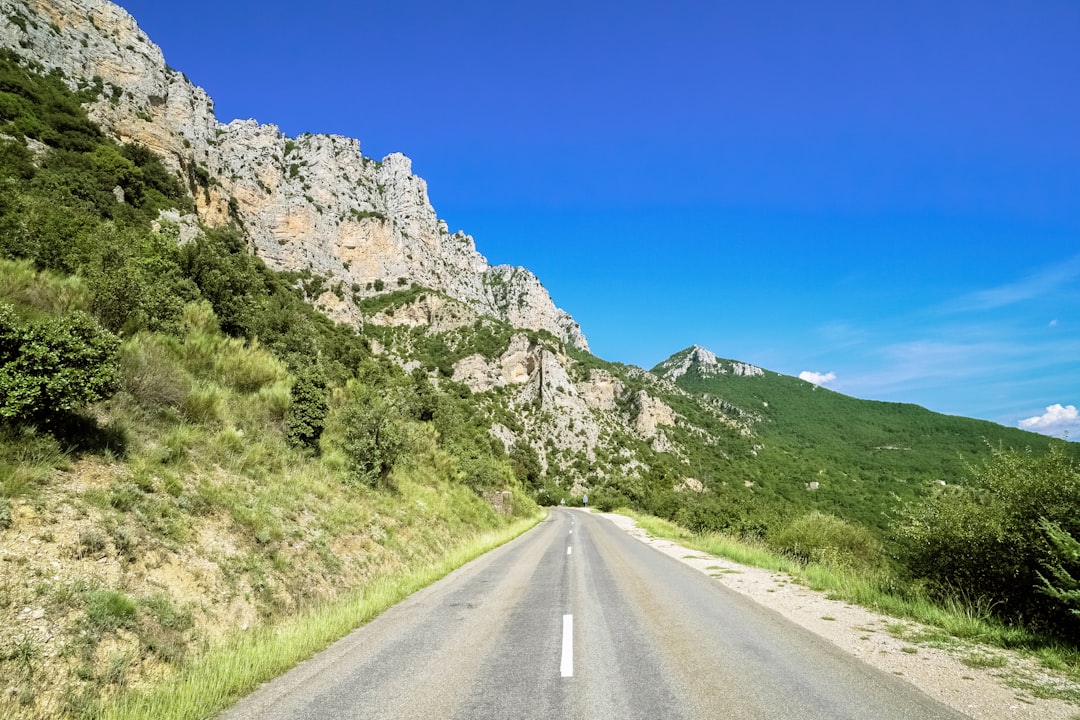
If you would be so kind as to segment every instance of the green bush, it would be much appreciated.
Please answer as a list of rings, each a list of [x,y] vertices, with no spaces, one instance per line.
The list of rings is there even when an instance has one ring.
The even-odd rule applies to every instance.
[[[151,330],[178,333],[184,304],[198,298],[198,291],[193,282],[182,275],[178,262],[179,250],[175,232],[157,233],[119,227],[111,223],[104,223],[89,235],[93,247],[85,261],[83,272],[93,295],[92,310],[98,319],[110,330],[128,334],[141,330]]]
[[[516,484],[513,472],[509,464],[490,455],[476,455],[458,458],[458,466],[465,484],[478,493],[512,487]]]
[[[927,581],[943,595],[957,593],[992,604],[999,617],[1038,629],[1065,633],[1078,640],[1080,636],[1066,598],[1045,592],[1044,574],[1056,567],[1075,568],[1068,558],[1068,544],[1057,546],[1047,528],[1072,537],[1080,537],[1080,518],[1075,511],[1080,505],[1080,467],[1067,456],[1062,445],[1056,445],[1042,457],[1029,452],[995,450],[990,460],[972,469],[970,485],[947,487],[924,505],[910,512],[896,530],[902,563],[915,578]]]
[[[317,449],[324,426],[328,405],[325,379],[314,372],[306,372],[297,376],[291,388],[291,402],[286,419],[286,435],[290,442],[297,446]]]
[[[6,422],[47,424],[75,413],[90,403],[108,397],[117,388],[119,340],[85,313],[75,312],[37,324],[23,323],[9,306],[0,306],[0,421]]]
[[[791,522],[773,536],[769,544],[776,550],[795,558],[803,563],[815,562],[859,569],[870,569],[880,566],[882,558],[879,542],[868,528],[842,520],[836,516],[814,511]]]

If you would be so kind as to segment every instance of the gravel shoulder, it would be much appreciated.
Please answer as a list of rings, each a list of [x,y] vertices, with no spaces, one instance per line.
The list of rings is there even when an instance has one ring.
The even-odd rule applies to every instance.
[[[929,629],[907,620],[900,620],[832,599],[793,581],[784,573],[742,565],[648,535],[633,519],[618,514],[598,513],[638,539],[700,571],[831,642],[873,666],[904,678],[929,696],[977,720],[1075,720],[1080,717],[1080,707],[1061,700],[1036,697],[1034,687],[1080,687],[1068,680],[1051,674],[1034,661],[1016,653],[957,640],[942,648],[918,639],[920,635],[929,634]]]

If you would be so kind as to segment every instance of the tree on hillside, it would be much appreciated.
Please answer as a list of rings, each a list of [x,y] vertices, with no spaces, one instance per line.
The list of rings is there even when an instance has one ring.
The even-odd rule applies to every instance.
[[[390,474],[400,459],[407,455],[409,447],[409,433],[398,399],[379,392],[374,388],[353,382],[347,388],[347,399],[336,415],[335,420],[339,429],[336,442],[348,461],[349,472],[355,481],[374,487],[390,487]]]

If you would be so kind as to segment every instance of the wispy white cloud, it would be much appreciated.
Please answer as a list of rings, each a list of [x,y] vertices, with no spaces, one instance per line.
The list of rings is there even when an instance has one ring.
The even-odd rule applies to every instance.
[[[1074,405],[1053,404],[1047,407],[1044,414],[1020,420],[1018,424],[1020,428],[1047,435],[1059,437],[1080,437],[1080,413]]]
[[[956,300],[946,306],[946,310],[959,311],[982,311],[999,308],[1051,294],[1080,276],[1080,255],[1071,258],[1057,265],[1052,266],[1014,282],[971,293]]]
[[[825,385],[835,380],[836,376],[834,372],[822,373],[811,371],[801,371],[798,378],[816,385]]]
[[[966,334],[962,328],[952,327],[953,340],[933,337],[886,344],[864,353],[861,363],[852,363],[850,353],[840,380],[829,387],[858,397],[916,403],[937,411],[995,420],[1012,424],[1024,415],[1016,414],[1019,407],[1031,407],[1032,399],[1069,393],[1076,388],[1076,383],[1053,381],[1067,370],[1071,358],[1080,357],[1080,342],[1072,340],[1034,342],[1028,337],[987,338],[982,332]]]
[[[919,306],[917,295],[906,310],[896,315],[862,316],[862,308],[852,307],[851,318],[818,326],[812,352],[803,352],[798,362],[803,366],[832,367],[839,376],[832,379],[830,388],[856,397],[916,403],[937,411],[987,419],[1013,426],[1022,418],[1057,399],[1074,397],[1079,389],[1076,357],[1080,357],[1080,336],[1068,318],[1080,311],[1080,254],[998,287],[955,297],[950,301]],[[1069,436],[1080,437],[1080,428]],[[805,373],[799,376],[813,382]]]

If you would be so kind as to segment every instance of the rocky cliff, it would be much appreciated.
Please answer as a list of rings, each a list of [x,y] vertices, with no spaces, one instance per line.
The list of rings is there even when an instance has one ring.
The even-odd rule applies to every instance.
[[[477,313],[499,318],[518,328],[544,330],[577,347],[588,349],[579,325],[555,305],[537,278],[526,269],[489,265],[468,234],[450,233],[429,202],[425,181],[413,174],[409,158],[395,153],[379,161],[362,155],[359,140],[333,135],[284,136],[276,126],[251,120],[217,121],[211,97],[166,63],[162,54],[125,10],[105,0],[0,0],[0,44],[48,68],[60,68],[72,87],[95,90],[97,97],[87,106],[91,117],[123,143],[139,143],[155,150],[194,192],[198,221],[212,228],[233,221],[243,226],[252,249],[274,270],[308,271],[326,279],[326,291],[315,301],[334,319],[360,324],[359,303],[363,298],[414,284],[433,289],[460,301]]]
[[[451,233],[429,203],[425,182],[412,173],[410,159],[397,153],[378,161],[362,155],[358,140],[330,135],[284,136],[277,127],[248,120],[218,123],[210,97],[173,68],[125,10],[105,0],[0,0],[0,43],[46,68],[59,68],[71,86],[88,92],[90,117],[122,142],[142,144],[156,151],[191,190],[197,214],[167,218],[181,223],[181,237],[196,232],[198,224],[214,227],[233,222],[243,228],[251,248],[273,269],[311,272],[324,282],[304,284],[325,289],[313,301],[335,320],[380,327],[370,335],[373,348],[411,370],[422,367],[436,383],[445,375],[471,389],[493,435],[509,449],[528,447],[553,483],[579,493],[613,477],[640,477],[668,458],[669,471],[661,483],[681,484],[687,438],[717,443],[713,433],[700,426],[703,417],[746,435],[749,431],[718,401],[705,401],[692,419],[669,404],[672,397],[687,403],[686,394],[669,379],[574,356],[567,348],[589,349],[578,325],[554,304],[536,276],[522,268],[489,265],[465,233]],[[478,342],[480,337],[497,338],[494,345]],[[486,317],[509,324],[497,329]]]

